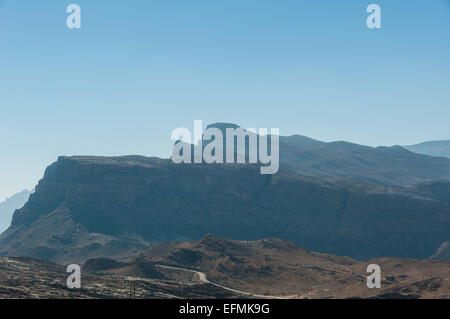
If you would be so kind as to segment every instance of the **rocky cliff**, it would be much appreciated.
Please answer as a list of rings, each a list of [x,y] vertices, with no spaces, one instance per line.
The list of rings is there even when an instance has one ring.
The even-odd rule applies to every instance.
[[[104,257],[118,258],[134,255],[158,242],[171,241],[197,240],[208,234],[234,239],[253,240],[270,237],[286,239],[312,250],[363,259],[385,256],[428,258],[448,239],[450,226],[450,205],[434,198],[421,197],[409,190],[389,188],[360,183],[328,182],[282,170],[274,176],[263,176],[256,165],[177,165],[168,160],[135,156],[113,158],[97,157],[62,157],[48,168],[26,205],[15,213],[11,227],[0,236],[0,255],[27,256],[59,262],[83,261],[89,258]]]

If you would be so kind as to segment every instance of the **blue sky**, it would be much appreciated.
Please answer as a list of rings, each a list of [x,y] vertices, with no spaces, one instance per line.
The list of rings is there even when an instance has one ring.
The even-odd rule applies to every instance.
[[[245,127],[279,127],[282,135],[301,134],[325,141],[344,140],[370,145],[411,144],[427,140],[450,139],[450,0],[413,1],[307,0],[161,0],[157,1],[53,0],[0,0],[0,200],[25,188],[32,188],[42,176],[45,168],[60,155],[114,155],[135,154],[168,157],[171,147],[170,132],[178,126],[192,128],[194,119],[201,119],[206,124],[219,121],[233,122]],[[82,30],[69,30],[66,26],[66,7],[73,2],[81,6],[82,12]],[[369,30],[366,26],[366,7],[373,2],[382,8],[382,30]]]

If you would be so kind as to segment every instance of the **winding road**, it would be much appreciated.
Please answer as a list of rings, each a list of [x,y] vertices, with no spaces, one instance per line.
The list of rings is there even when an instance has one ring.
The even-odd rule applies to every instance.
[[[156,266],[165,269],[180,271],[188,272],[196,274],[199,278],[200,281],[206,284],[210,284],[215,286],[226,290],[232,292],[239,294],[256,298],[267,299],[285,299],[298,298],[299,296],[300,295],[286,296],[276,296],[260,295],[248,292],[246,292],[227,287],[221,285],[216,283],[214,283],[208,280],[205,273],[198,271],[182,268],[176,267],[157,264]]]

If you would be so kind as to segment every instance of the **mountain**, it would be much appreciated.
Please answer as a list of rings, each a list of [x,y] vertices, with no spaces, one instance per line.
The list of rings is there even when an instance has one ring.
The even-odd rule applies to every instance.
[[[344,142],[336,142],[306,145],[302,143],[297,144],[294,137],[282,137],[280,141],[280,166],[284,166],[301,174],[318,177],[327,177],[352,179],[380,185],[410,185],[428,181],[443,180],[450,180],[450,159],[434,157],[413,153],[399,146],[389,147],[372,147]]]
[[[431,141],[413,145],[405,146],[403,147],[413,152],[432,156],[445,157],[450,158],[450,140],[445,140],[441,141]]]
[[[25,190],[11,197],[6,199],[4,202],[0,203],[0,233],[6,230],[11,224],[12,219],[14,211],[22,207],[27,201],[29,197],[30,193],[29,191]]]
[[[450,159],[436,157],[414,153],[400,146],[386,147],[370,147],[341,141],[327,143],[299,135],[279,136],[280,167],[291,170],[300,174],[314,177],[338,179],[351,179],[379,185],[411,185],[429,181],[444,180],[450,180]],[[228,123],[214,123],[206,128],[218,128],[224,136],[223,144],[225,149],[226,142],[225,133],[227,128],[240,128],[236,124]],[[247,139],[245,151],[248,155],[249,143]],[[246,131],[250,136],[256,134]],[[239,153],[237,148],[235,145],[235,153]],[[210,142],[205,141],[204,146]],[[271,140],[269,136],[269,146]]]
[[[61,157],[47,168],[44,176],[23,208],[15,212],[11,227],[0,236],[0,254],[4,256],[26,256],[63,263],[78,262],[97,257],[122,258],[134,255],[163,241],[185,241],[198,240],[207,234],[239,240],[253,240],[272,237],[291,241],[310,250],[361,259],[390,256],[426,259],[437,251],[442,243],[449,240],[450,218],[450,206],[448,198],[435,191],[423,196],[420,189],[413,187],[388,187],[356,182],[327,180],[300,175],[282,168],[276,175],[261,175],[258,165],[230,164],[199,165],[191,164],[175,164],[169,160],[136,156],[120,157]]]

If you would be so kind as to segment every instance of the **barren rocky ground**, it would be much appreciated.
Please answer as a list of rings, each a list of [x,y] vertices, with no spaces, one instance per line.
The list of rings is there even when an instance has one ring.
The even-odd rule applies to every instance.
[[[208,236],[198,242],[176,243],[167,243],[159,245],[133,258],[118,260],[103,258],[89,259],[82,267],[82,289],[67,289],[66,282],[68,275],[64,266],[29,258],[0,258],[0,298],[74,298],[78,299],[93,298],[156,298],[160,299],[173,298],[278,298],[289,299],[358,298],[433,298],[450,299],[450,260],[419,260],[400,258],[380,258],[367,261],[359,261],[350,258],[312,252],[286,241],[275,239],[267,239],[256,241],[235,241]],[[378,264],[382,271],[382,289],[368,289],[366,283],[366,269],[368,264]]]
[[[208,236],[198,242],[184,243],[166,243],[148,250],[145,254],[149,262],[203,271],[209,280],[224,286],[256,294],[295,298],[450,298],[450,260],[422,260],[387,257],[361,261],[345,257],[308,251],[290,242],[277,239],[265,239],[257,241],[236,241]],[[378,264],[381,269],[382,284],[380,289],[367,289],[367,266],[371,264]]]
[[[82,275],[82,289],[67,289],[66,280],[68,275],[65,271],[65,267],[51,263],[25,258],[0,258],[0,298],[27,299],[33,298],[46,299],[67,299],[74,298],[79,299],[104,298],[159,298],[229,298],[236,297],[232,293],[214,286],[196,281],[179,282],[171,280],[156,280],[123,276],[108,276]]]

